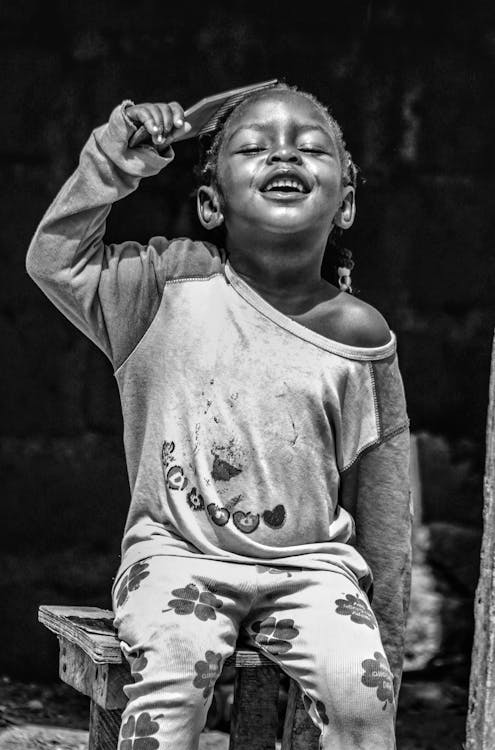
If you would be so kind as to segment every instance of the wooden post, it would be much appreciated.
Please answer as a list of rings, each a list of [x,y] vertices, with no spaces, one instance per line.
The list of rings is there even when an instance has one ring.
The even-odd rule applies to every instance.
[[[246,667],[238,667],[236,671],[234,689],[234,701],[232,709],[229,750],[275,750],[278,718],[277,712],[280,676],[280,671],[278,667],[272,664],[271,666],[260,666],[256,668]]]
[[[487,423],[483,521],[484,525],[481,555],[480,574],[475,601],[475,630],[472,657],[467,724],[466,750],[494,750],[495,746],[495,340],[492,352]]]
[[[90,711],[89,738],[88,750],[117,750],[118,739],[121,721],[122,710],[107,710],[102,708],[93,700],[91,700]]]
[[[62,680],[79,692],[90,697],[97,704],[102,708],[108,710],[123,709],[127,703],[127,698],[123,692],[123,686],[132,682],[130,669],[127,663],[117,664],[95,664],[87,653],[74,643],[59,635],[60,646],[59,667],[59,675]]]
[[[295,680],[290,679],[290,682],[287,707],[286,712],[281,746],[281,750],[316,750],[319,746],[320,731],[310,718],[303,704],[301,692]]]

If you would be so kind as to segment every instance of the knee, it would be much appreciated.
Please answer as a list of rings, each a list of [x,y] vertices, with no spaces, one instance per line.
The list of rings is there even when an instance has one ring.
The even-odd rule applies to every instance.
[[[316,679],[315,690],[306,690],[303,699],[307,711],[313,714],[320,724],[329,724],[331,715],[341,716],[357,725],[362,725],[383,720],[388,721],[387,716],[395,714],[395,700],[393,678],[387,659],[381,651],[375,651],[368,657],[354,654],[340,660],[338,664],[334,664]]]

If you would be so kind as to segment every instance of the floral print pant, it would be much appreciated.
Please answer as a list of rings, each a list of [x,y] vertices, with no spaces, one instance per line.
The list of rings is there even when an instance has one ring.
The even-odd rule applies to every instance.
[[[114,587],[113,601],[116,626],[123,651],[130,664],[134,682],[124,687],[129,700],[123,715],[118,750],[196,750],[213,694],[214,685],[226,658],[232,653],[241,627],[249,640],[299,683],[308,712],[321,731],[322,750],[394,750],[394,700],[392,679],[375,619],[365,594],[348,577],[334,572],[239,564],[192,557],[155,556],[137,563],[126,570]]]

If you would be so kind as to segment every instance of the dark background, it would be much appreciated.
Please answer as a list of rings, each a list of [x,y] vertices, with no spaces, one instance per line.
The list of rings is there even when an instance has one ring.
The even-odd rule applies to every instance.
[[[41,2],[20,0],[3,3],[0,12],[0,153],[2,196],[0,207],[1,284],[0,332],[3,349],[1,375],[1,508],[0,639],[3,644],[0,671],[26,679],[56,675],[55,644],[35,622],[38,603],[87,603],[107,606],[129,497],[121,440],[119,401],[110,366],[102,354],[56,311],[24,273],[24,258],[32,233],[52,198],[75,166],[84,141],[122,99],[179,101],[186,107],[205,94],[278,76],[317,95],[341,122],[348,145],[367,182],[358,190],[358,218],[347,239],[355,255],[354,283],[363,298],[382,310],[397,335],[413,430],[441,436],[446,464],[464,467],[462,491],[447,482],[435,496],[427,485],[424,519],[480,529],[481,481],[494,305],[495,258],[493,253],[495,140],[495,12],[493,2],[358,2],[349,3],[200,2]],[[108,241],[145,240],[156,234],[199,236],[191,199],[195,145],[189,141],[177,147],[175,163],[112,211],[107,234]],[[430,479],[443,484],[430,456]],[[478,548],[471,545],[471,565],[475,572]]]

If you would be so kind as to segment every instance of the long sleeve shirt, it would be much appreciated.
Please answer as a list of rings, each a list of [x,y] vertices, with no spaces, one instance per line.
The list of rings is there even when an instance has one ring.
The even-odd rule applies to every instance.
[[[152,147],[127,148],[133,126],[118,107],[107,124],[95,130],[81,153],[79,165],[47,211],[30,245],[27,262],[28,272],[59,309],[103,350],[113,364],[121,399],[124,422],[124,443],[132,495],[122,545],[121,571],[150,555],[198,555],[231,561],[327,569],[354,579],[369,593],[374,579],[373,605],[398,690],[401,672],[410,565],[409,437],[404,394],[398,367],[395,334],[383,347],[359,348],[334,341],[309,329],[272,307],[237,274],[223,251],[206,242],[152,236],[148,243],[104,244],[105,222],[112,204],[137,188],[141,178],[158,173],[174,157],[171,149],[162,157]]]

